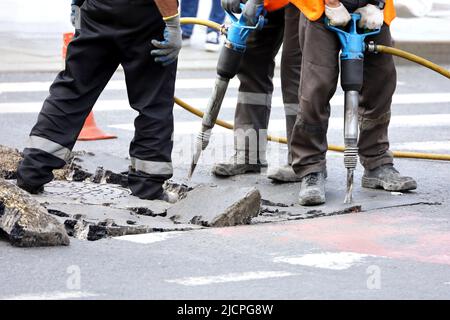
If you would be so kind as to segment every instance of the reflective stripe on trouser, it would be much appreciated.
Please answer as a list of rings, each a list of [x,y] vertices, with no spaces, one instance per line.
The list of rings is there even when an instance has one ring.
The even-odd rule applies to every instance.
[[[266,163],[267,130],[271,111],[273,87],[273,79],[275,64],[274,60],[283,42],[283,34],[285,39],[281,71],[283,98],[286,105],[298,105],[298,87],[300,76],[300,63],[301,57],[298,42],[298,28],[287,27],[287,24],[297,23],[298,17],[298,10],[294,5],[289,5],[284,9],[269,13],[267,18],[269,22],[262,31],[253,33],[249,38],[247,50],[243,60],[241,69],[238,77],[241,83],[239,90],[238,102],[235,117],[235,148],[239,158],[251,163],[255,162]],[[287,132],[290,136],[296,118],[296,114],[286,115]],[[257,141],[256,145],[250,141]]]
[[[40,137],[38,148],[27,148],[24,152],[25,157],[18,171],[18,178],[28,185],[39,186],[53,180],[52,169],[62,168],[65,163],[61,157],[62,151],[44,147],[40,142],[47,140],[71,151],[86,118],[106,85],[120,64],[124,69],[130,105],[140,113],[135,121],[136,134],[130,147],[131,156],[145,161],[164,162],[171,162],[173,123],[173,101],[176,64],[164,67],[156,63],[150,54],[149,42],[153,39],[162,39],[165,25],[156,6],[153,1],[122,1],[113,7],[104,1],[91,0],[85,2],[81,9],[81,28],[76,33],[74,40],[69,44],[65,70],[59,74],[50,89],[50,95],[46,100],[37,122],[31,133],[31,137]],[[130,174],[129,184],[133,194],[142,198],[151,199],[159,197],[163,191],[162,185],[172,174],[147,175],[136,171]]]
[[[316,22],[312,22],[302,16],[300,20],[299,30],[303,55],[300,88],[300,112],[295,125],[292,137],[293,167],[297,174],[303,176],[326,169],[327,137],[328,123],[330,115],[330,101],[336,90],[339,72],[339,58],[340,44],[336,34],[326,29],[322,19]],[[367,54],[365,58],[364,71],[364,81],[359,112],[362,125],[360,134],[359,147],[361,162],[366,169],[373,169],[384,164],[389,164],[393,162],[392,154],[389,150],[388,129],[392,98],[396,85],[396,72],[392,56]],[[389,28],[385,25],[379,35],[367,39],[373,41],[379,44],[391,45],[391,37]]]

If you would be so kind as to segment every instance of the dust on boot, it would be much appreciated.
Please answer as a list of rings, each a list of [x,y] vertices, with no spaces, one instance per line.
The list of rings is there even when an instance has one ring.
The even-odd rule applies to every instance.
[[[373,170],[365,170],[362,180],[362,187],[366,188],[375,189],[383,189],[387,191],[397,191],[395,192],[409,191],[417,189],[417,183],[414,179],[410,177],[402,176],[395,168],[392,164],[388,164],[379,167]]]
[[[313,173],[307,175],[302,179],[299,197],[299,201],[300,205],[305,206],[311,206],[324,204],[326,200],[325,195],[325,176],[323,172],[319,172]]]

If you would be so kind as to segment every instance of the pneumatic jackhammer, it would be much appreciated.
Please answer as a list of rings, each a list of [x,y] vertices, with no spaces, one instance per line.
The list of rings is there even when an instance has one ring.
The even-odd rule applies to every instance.
[[[347,185],[345,203],[349,204],[353,202],[353,193],[354,173],[357,166],[358,158],[359,119],[358,114],[360,93],[363,87],[364,73],[364,58],[367,46],[365,42],[366,37],[380,33],[381,29],[363,33],[358,33],[358,22],[361,18],[361,14],[352,14],[348,32],[342,29],[330,25],[329,20],[325,18],[325,24],[327,28],[337,33],[342,46],[340,58],[341,60],[341,84],[342,88],[345,93],[344,114],[344,141],[345,145],[344,158],[344,163],[347,170]]]
[[[265,13],[264,7],[262,4],[257,13],[257,22],[255,26],[249,26],[246,19],[243,14],[239,19],[232,13],[226,12],[231,21],[231,25],[227,31],[227,38],[219,56],[217,68],[217,76],[213,92],[208,104],[202,120],[202,128],[197,138],[195,149],[188,178],[191,178],[199,160],[202,152],[206,149],[209,144],[212,130],[218,117],[228,86],[230,80],[236,76],[239,71],[242,59],[247,47],[247,40],[252,31],[263,29],[265,21],[264,17]],[[241,4],[241,8],[244,9],[245,4]]]

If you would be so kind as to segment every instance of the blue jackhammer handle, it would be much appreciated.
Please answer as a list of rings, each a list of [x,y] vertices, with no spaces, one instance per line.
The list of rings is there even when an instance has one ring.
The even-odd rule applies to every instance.
[[[256,25],[254,26],[248,26],[246,22],[246,20],[243,15],[238,19],[234,13],[227,10],[225,12],[230,19],[232,23],[235,23],[240,24],[240,28],[242,29],[253,30],[260,29],[264,26],[265,20],[264,15],[265,17],[265,12],[264,8],[261,12],[260,16]],[[240,7],[242,11],[245,7],[245,4],[241,3]]]
[[[366,50],[366,46],[365,41],[366,37],[380,33],[381,29],[380,29],[365,33],[358,33],[358,27],[357,23],[361,18],[361,14],[352,14],[351,17],[350,27],[348,32],[340,28],[330,25],[330,22],[328,18],[325,18],[325,26],[330,30],[335,31],[340,41],[342,46],[341,59],[343,60],[364,59],[364,53]]]

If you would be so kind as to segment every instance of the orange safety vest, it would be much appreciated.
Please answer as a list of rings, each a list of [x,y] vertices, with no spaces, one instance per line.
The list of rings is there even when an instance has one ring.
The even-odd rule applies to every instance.
[[[316,21],[323,16],[325,9],[325,5],[324,0],[290,0],[290,2],[297,6],[308,19],[312,21]],[[396,13],[393,0],[387,0],[386,5],[384,11],[384,21],[388,26],[396,16]]]
[[[264,0],[265,9],[268,11],[275,11],[284,7],[289,3],[289,0]]]

